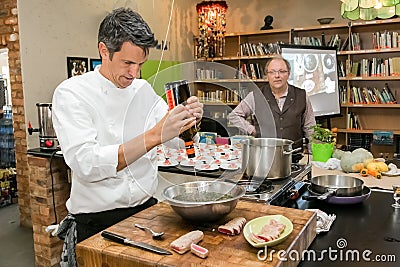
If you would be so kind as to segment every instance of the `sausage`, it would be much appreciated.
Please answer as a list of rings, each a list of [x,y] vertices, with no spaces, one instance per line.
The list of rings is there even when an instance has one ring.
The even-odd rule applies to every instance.
[[[180,254],[183,254],[191,249],[191,244],[194,243],[196,244],[202,240],[204,236],[203,232],[199,230],[195,230],[187,233],[172,242],[171,241],[170,247],[175,251]]]
[[[201,258],[205,258],[207,257],[209,253],[208,249],[205,248],[198,245],[194,243],[192,243],[190,247],[191,252],[197,256]]]
[[[247,222],[245,218],[241,217],[237,217],[231,220],[227,223],[218,227],[218,231],[225,234],[230,235],[235,235],[240,234],[241,230]]]

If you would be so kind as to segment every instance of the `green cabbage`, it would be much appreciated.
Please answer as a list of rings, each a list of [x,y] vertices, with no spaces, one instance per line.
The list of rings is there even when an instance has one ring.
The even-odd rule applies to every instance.
[[[352,169],[353,164],[362,163],[369,159],[373,159],[373,157],[372,153],[363,148],[359,148],[351,152],[346,152],[342,155],[341,160],[341,167],[344,172],[357,172]]]

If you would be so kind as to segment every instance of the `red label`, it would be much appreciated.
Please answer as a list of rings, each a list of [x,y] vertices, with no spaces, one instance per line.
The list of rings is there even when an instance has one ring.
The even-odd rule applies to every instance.
[[[170,89],[166,91],[166,96],[169,109],[170,110],[172,110],[176,105],[174,98],[173,91],[173,89]]]

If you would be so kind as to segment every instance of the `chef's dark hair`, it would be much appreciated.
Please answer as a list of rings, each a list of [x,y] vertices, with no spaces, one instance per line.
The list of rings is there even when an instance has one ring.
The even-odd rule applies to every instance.
[[[264,71],[266,72],[264,73],[267,73],[268,67],[273,60],[277,59],[282,60],[284,61],[286,66],[289,73],[291,72],[291,67],[289,61],[282,57],[283,56],[278,55],[273,57],[266,63]]]
[[[124,42],[130,42],[142,48],[145,54],[147,55],[149,48],[157,46],[157,40],[155,40],[154,35],[149,26],[138,13],[128,8],[119,8],[114,10],[104,18],[100,25],[98,35],[98,43],[103,42],[109,50],[110,55],[109,56],[111,61],[114,53],[120,51]]]

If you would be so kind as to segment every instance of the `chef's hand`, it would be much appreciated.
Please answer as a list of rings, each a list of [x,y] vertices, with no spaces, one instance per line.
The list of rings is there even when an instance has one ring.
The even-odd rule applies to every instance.
[[[167,113],[160,122],[158,122],[154,128],[156,129],[161,137],[161,143],[168,141],[173,138],[179,136],[180,133],[190,128],[196,124],[196,117],[192,115],[188,110],[192,109],[182,105],[178,105]]]
[[[203,104],[199,102],[197,97],[195,96],[191,96],[191,97],[187,99],[185,107],[192,116],[196,117],[197,122],[199,122],[201,120],[203,113]]]

